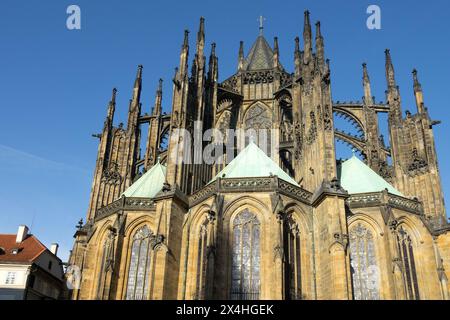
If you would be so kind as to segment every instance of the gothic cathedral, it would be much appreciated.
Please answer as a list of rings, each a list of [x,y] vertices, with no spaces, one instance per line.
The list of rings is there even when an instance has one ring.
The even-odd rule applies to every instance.
[[[98,135],[99,145],[86,222],[79,225],[69,263],[82,269],[80,286],[72,291],[72,299],[222,299],[245,300],[270,299],[349,299],[364,300],[387,299],[450,299],[450,225],[447,221],[432,127],[440,123],[430,118],[416,70],[412,71],[417,113],[403,115],[399,88],[396,83],[393,64],[389,50],[385,51],[387,89],[385,102],[374,102],[367,66],[362,66],[363,102],[336,102],[332,100],[330,63],[326,60],[320,22],[315,23],[315,38],[312,33],[309,12],[305,11],[302,46],[295,38],[294,71],[289,73],[280,63],[277,37],[271,46],[264,37],[261,24],[259,35],[246,55],[241,41],[238,55],[236,72],[222,82],[218,81],[218,59],[212,42],[208,61],[205,56],[205,25],[202,17],[196,39],[196,50],[190,69],[188,30],[184,34],[179,65],[174,74],[171,114],[162,113],[162,79],[157,89],[155,102],[149,113],[142,113],[141,95],[143,67],[139,65],[129,106],[127,125],[113,126],[117,90],[113,89],[102,132]],[[218,161],[178,161],[173,155],[188,159],[209,148],[206,142],[187,144],[188,137],[176,134],[180,129],[192,135],[214,129],[226,137],[236,130],[271,131],[271,149],[263,151],[257,138],[245,139]],[[336,159],[335,141],[342,141],[352,146],[358,154],[344,161]],[[389,135],[388,144],[380,133],[378,115],[387,114]],[[344,119],[357,129],[357,135],[336,128],[335,122]],[[140,131],[145,125],[149,132]]]

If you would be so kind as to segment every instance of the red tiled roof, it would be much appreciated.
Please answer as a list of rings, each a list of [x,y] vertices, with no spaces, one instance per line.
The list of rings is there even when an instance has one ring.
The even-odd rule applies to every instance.
[[[37,238],[32,235],[28,235],[25,240],[20,243],[16,243],[16,235],[6,234],[0,234],[0,263],[10,262],[11,263],[30,263],[35,261],[46,249],[46,248]],[[17,254],[13,254],[11,250],[18,248],[19,252]]]

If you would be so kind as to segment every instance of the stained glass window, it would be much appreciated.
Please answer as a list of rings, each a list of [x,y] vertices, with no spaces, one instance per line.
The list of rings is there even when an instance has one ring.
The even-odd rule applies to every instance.
[[[374,238],[371,231],[361,224],[357,224],[350,232],[350,249],[351,267],[353,283],[354,299],[357,300],[380,300],[379,287],[379,268],[376,260]]]
[[[407,233],[401,226],[397,234],[397,240],[399,253],[402,261],[403,267],[404,276],[406,283],[407,294],[407,298],[411,300],[419,300],[420,298],[417,276],[414,254],[413,246],[412,241],[408,233]]]
[[[232,257],[232,272],[231,299],[236,300],[254,300],[259,299],[260,291],[260,224],[256,216],[248,210],[245,210],[237,215],[233,222],[233,234]]]
[[[150,279],[149,278],[149,274],[151,262],[150,249],[150,238],[152,234],[148,227],[144,226],[135,233],[132,244],[127,286],[126,299],[129,300],[142,300],[148,298],[149,286]]]

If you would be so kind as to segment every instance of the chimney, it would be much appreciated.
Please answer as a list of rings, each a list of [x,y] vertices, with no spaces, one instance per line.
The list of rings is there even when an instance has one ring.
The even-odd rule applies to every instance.
[[[57,256],[57,254],[59,246],[57,243],[52,243],[50,247],[50,251],[56,256]]]
[[[28,230],[29,230],[27,226],[25,225],[20,225],[18,229],[17,235],[16,238],[16,243],[22,243],[20,242],[24,241],[28,234]]]

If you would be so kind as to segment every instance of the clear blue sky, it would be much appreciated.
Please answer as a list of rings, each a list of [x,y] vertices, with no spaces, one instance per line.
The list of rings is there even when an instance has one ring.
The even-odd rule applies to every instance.
[[[191,49],[201,15],[206,18],[206,40],[208,44],[215,40],[219,59],[219,73],[221,81],[235,72],[239,41],[244,40],[246,53],[258,34],[257,17],[261,14],[266,17],[264,34],[271,44],[274,36],[278,36],[282,64],[292,71],[294,38],[302,33],[304,9],[310,9],[312,21],[321,20],[327,57],[331,59],[333,100],[360,100],[363,94],[361,83],[361,63],[367,61],[376,100],[385,100],[384,49],[390,47],[395,67],[397,80],[401,90],[404,110],[415,111],[412,89],[411,69],[417,68],[432,119],[442,120],[443,124],[434,129],[444,189],[448,204],[450,193],[450,170],[449,107],[450,41],[450,3],[446,1],[334,1],[184,1],[112,1],[64,0],[40,1],[2,0],[0,4],[0,172],[0,233],[14,233],[19,224],[33,224],[33,232],[47,245],[59,241],[63,258],[68,256],[76,223],[81,217],[85,218],[98,142],[91,134],[101,131],[112,87],[119,89],[116,122],[124,122],[137,65],[144,64],[143,112],[150,112],[158,79],[164,78],[164,109],[169,112],[172,75],[179,60],[179,53],[184,28],[191,29]],[[382,30],[372,32],[366,28],[366,9],[369,4],[378,4],[382,11]],[[80,5],[82,13],[82,31],[66,30],[66,7],[71,4]]]

